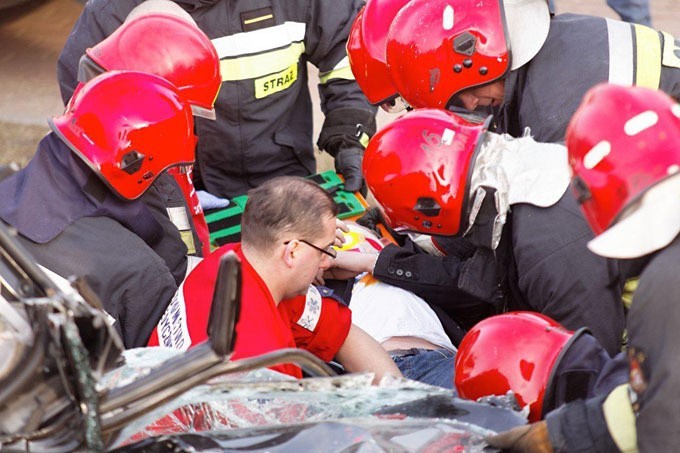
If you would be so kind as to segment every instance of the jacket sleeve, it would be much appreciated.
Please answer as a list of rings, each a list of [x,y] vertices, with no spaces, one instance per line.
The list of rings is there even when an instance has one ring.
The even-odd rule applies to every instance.
[[[467,274],[470,266],[475,260],[471,258],[463,258],[454,255],[442,256],[436,256],[426,253],[411,240],[407,240],[403,247],[390,245],[381,251],[372,274],[383,282],[411,291],[429,303],[440,306],[455,320],[468,328],[477,321],[489,315],[494,313],[493,305],[486,300],[461,289],[461,276]]]
[[[141,0],[127,1],[103,0],[92,0],[87,2],[68,37],[57,62],[57,76],[63,101],[65,105],[71,97],[78,83],[77,77],[80,58],[85,54],[86,49],[95,45],[108,36],[118,27],[122,24],[131,9],[141,2]]]
[[[609,395],[602,395],[586,400],[577,400],[567,404],[547,414],[546,420],[551,444],[555,452],[615,452],[619,451],[609,432],[603,409],[606,400]]]
[[[312,0],[307,28],[306,52],[310,62],[318,68],[320,81],[319,88],[321,107],[325,119],[318,141],[319,148],[335,156],[341,148],[359,147],[363,149],[376,130],[375,116],[377,109],[368,102],[355,80],[350,68],[346,50],[346,43],[354,18],[363,4],[360,0],[338,1],[330,1]]]
[[[286,312],[297,347],[308,351],[327,362],[331,361],[345,341],[351,326],[351,312],[347,306],[330,297],[323,297],[319,290],[311,286],[306,296],[300,296],[282,301],[278,306],[278,310]]]

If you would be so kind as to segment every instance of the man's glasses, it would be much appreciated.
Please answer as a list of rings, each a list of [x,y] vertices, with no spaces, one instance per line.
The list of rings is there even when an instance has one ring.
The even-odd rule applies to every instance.
[[[337,252],[333,247],[332,245],[325,249],[319,247],[310,242],[303,239],[296,239],[299,241],[307,245],[328,256],[334,260],[337,256]],[[284,242],[284,245],[290,244],[291,240]]]

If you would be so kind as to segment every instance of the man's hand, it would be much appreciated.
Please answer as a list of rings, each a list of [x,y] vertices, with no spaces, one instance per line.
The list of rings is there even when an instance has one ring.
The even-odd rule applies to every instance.
[[[550,441],[546,421],[542,421],[531,424],[520,426],[496,435],[489,436],[485,439],[490,446],[513,452],[526,453],[552,453],[553,449]]]
[[[345,178],[344,190],[350,192],[356,192],[362,190],[363,186],[362,164],[363,154],[363,150],[357,147],[341,149],[335,156],[335,170]]]

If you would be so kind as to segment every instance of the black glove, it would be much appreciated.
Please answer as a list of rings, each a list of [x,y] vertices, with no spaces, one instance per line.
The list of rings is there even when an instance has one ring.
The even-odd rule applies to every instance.
[[[382,237],[381,231],[378,227],[378,224],[382,224],[399,246],[403,246],[408,235],[399,233],[391,228],[384,219],[384,218],[379,208],[373,207],[356,220],[356,223],[373,231],[378,237]]]
[[[520,426],[496,435],[489,436],[485,439],[489,445],[507,451],[525,453],[552,453],[553,449],[550,440],[546,421],[541,421],[532,424]]]
[[[365,212],[363,215],[356,220],[356,223],[374,232],[378,237],[382,237],[382,234],[377,225],[381,223],[385,224],[383,218],[379,208],[374,207]]]
[[[349,148],[342,148],[335,156],[335,170],[345,178],[344,191],[353,192],[361,191],[364,186],[362,171],[363,150],[357,147],[353,147]]]

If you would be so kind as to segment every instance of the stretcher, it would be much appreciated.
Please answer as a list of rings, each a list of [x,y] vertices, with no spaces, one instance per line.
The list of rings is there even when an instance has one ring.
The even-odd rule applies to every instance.
[[[247,195],[241,195],[230,199],[229,207],[205,211],[205,217],[210,233],[210,242],[218,246],[240,241],[241,219],[248,197]],[[324,172],[307,177],[315,182],[331,194],[339,209],[338,219],[347,220],[355,220],[368,210],[368,204],[364,197],[358,192],[348,192],[344,190],[344,181],[341,176],[331,170]]]

